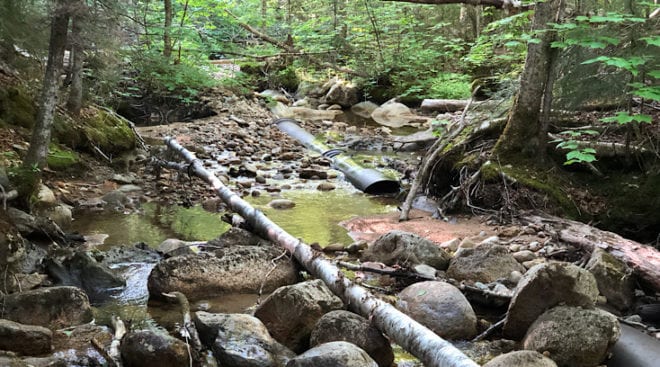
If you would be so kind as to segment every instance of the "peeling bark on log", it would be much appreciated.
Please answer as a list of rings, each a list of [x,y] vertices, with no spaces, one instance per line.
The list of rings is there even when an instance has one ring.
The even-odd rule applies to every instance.
[[[353,283],[342,275],[339,269],[300,240],[292,236],[225,186],[218,178],[205,169],[201,161],[172,138],[166,137],[165,143],[185,158],[190,164],[194,173],[208,183],[220,198],[235,212],[241,215],[260,234],[281,246],[295,256],[298,261],[314,276],[323,280],[332,291],[363,316],[372,320],[377,327],[405,349],[417,357],[428,367],[479,367],[476,363],[467,357],[450,343],[390,305],[377,298],[364,288]]]
[[[660,292],[660,252],[654,248],[622,237],[614,233],[602,230],[579,222],[556,217],[535,215],[523,218],[528,222],[542,225],[549,224],[554,227],[558,234],[559,240],[591,252],[597,247],[606,251],[625,263],[632,268],[635,275],[646,285],[653,288],[656,292]]]

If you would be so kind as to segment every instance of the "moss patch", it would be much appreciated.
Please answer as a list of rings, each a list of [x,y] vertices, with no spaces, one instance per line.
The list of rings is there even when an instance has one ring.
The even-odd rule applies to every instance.
[[[55,170],[60,171],[64,171],[72,169],[79,167],[80,159],[77,153],[69,149],[54,144],[50,144],[49,151],[47,158],[47,163],[49,168]]]
[[[92,109],[88,109],[84,115],[77,121],[65,119],[61,117],[57,118],[54,123],[54,135],[58,142],[64,144],[73,149],[84,149],[90,152],[94,152],[94,147],[98,147],[104,154],[116,156],[126,151],[134,149],[136,145],[135,137],[129,125],[123,120],[103,110]]]
[[[0,120],[1,120],[10,125],[20,126],[26,128],[30,128],[34,125],[36,116],[37,109],[31,96],[29,96],[25,90],[19,87],[10,86],[12,87],[0,87]]]

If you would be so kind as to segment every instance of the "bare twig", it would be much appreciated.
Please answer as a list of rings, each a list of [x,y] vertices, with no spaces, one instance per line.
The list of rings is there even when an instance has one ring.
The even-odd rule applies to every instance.
[[[496,331],[500,329],[503,326],[506,319],[506,314],[504,317],[494,324],[493,324],[486,330],[479,335],[472,339],[471,342],[475,342],[483,340],[491,335]]]
[[[256,304],[260,304],[260,299],[263,293],[263,288],[267,280],[270,275],[277,267],[278,266],[277,261],[287,256],[288,252],[284,249],[283,253],[271,260],[272,266],[267,273],[261,283],[260,286],[258,293],[258,297],[256,303]]]

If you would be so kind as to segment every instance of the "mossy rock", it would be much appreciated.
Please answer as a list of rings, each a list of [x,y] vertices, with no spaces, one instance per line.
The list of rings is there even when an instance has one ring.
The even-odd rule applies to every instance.
[[[35,122],[37,109],[31,96],[29,96],[25,90],[19,87],[9,86],[11,87],[0,87],[0,120],[7,124],[31,129]]]
[[[90,152],[94,152],[94,147],[98,147],[104,154],[115,156],[135,148],[136,144],[135,136],[127,122],[103,110],[90,110],[94,112],[83,117],[76,121],[70,120],[68,121],[60,117],[55,119],[54,128],[54,136],[60,143],[64,144],[73,149],[84,149]]]
[[[49,152],[47,158],[47,163],[49,168],[58,171],[65,171],[75,169],[79,167],[81,162],[79,157],[77,153],[67,148],[53,144],[51,144],[49,148]]]

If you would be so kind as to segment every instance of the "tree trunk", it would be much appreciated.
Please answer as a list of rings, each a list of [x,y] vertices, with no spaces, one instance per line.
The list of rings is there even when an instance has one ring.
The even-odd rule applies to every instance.
[[[58,101],[57,95],[59,80],[63,66],[63,59],[66,43],[69,19],[69,14],[65,0],[57,0],[52,19],[48,58],[42,89],[39,100],[39,109],[34,127],[32,133],[29,150],[23,163],[24,167],[29,168],[35,166],[41,168],[45,166],[46,162],[46,158],[51,137],[51,129],[53,121],[54,112]]]
[[[451,344],[389,304],[374,296],[364,288],[353,283],[343,275],[338,268],[318,253],[314,252],[307,244],[289,234],[222,184],[220,180],[206,169],[201,161],[172,138],[166,137],[165,141],[168,146],[183,156],[189,164],[187,169],[208,183],[220,198],[229,206],[232,211],[241,215],[256,233],[278,244],[290,253],[315,277],[323,280],[332,291],[359,313],[373,322],[376,327],[418,358],[428,367],[479,367],[471,360]]]
[[[551,71],[550,63],[552,52],[550,45],[554,38],[554,32],[544,32],[540,36],[540,43],[528,43],[528,51],[523,71],[520,77],[521,81],[520,87],[513,106],[506,126],[495,147],[495,153],[505,158],[512,157],[527,159],[536,159],[545,156],[546,146],[546,131],[540,120],[542,103],[548,76]],[[549,0],[536,4],[534,19],[532,25],[532,30],[540,30],[545,29],[548,23],[554,20],[559,10],[561,0]]]
[[[170,58],[172,53],[171,30],[173,14],[172,4],[172,0],[164,0],[164,8],[165,16],[163,36],[163,56],[168,59]]]
[[[71,84],[69,88],[69,94],[66,107],[69,112],[73,115],[78,116],[82,107],[83,87],[83,68],[85,57],[82,35],[84,14],[85,10],[85,4],[80,2],[72,20],[72,26],[70,38],[72,47],[71,54]]]

